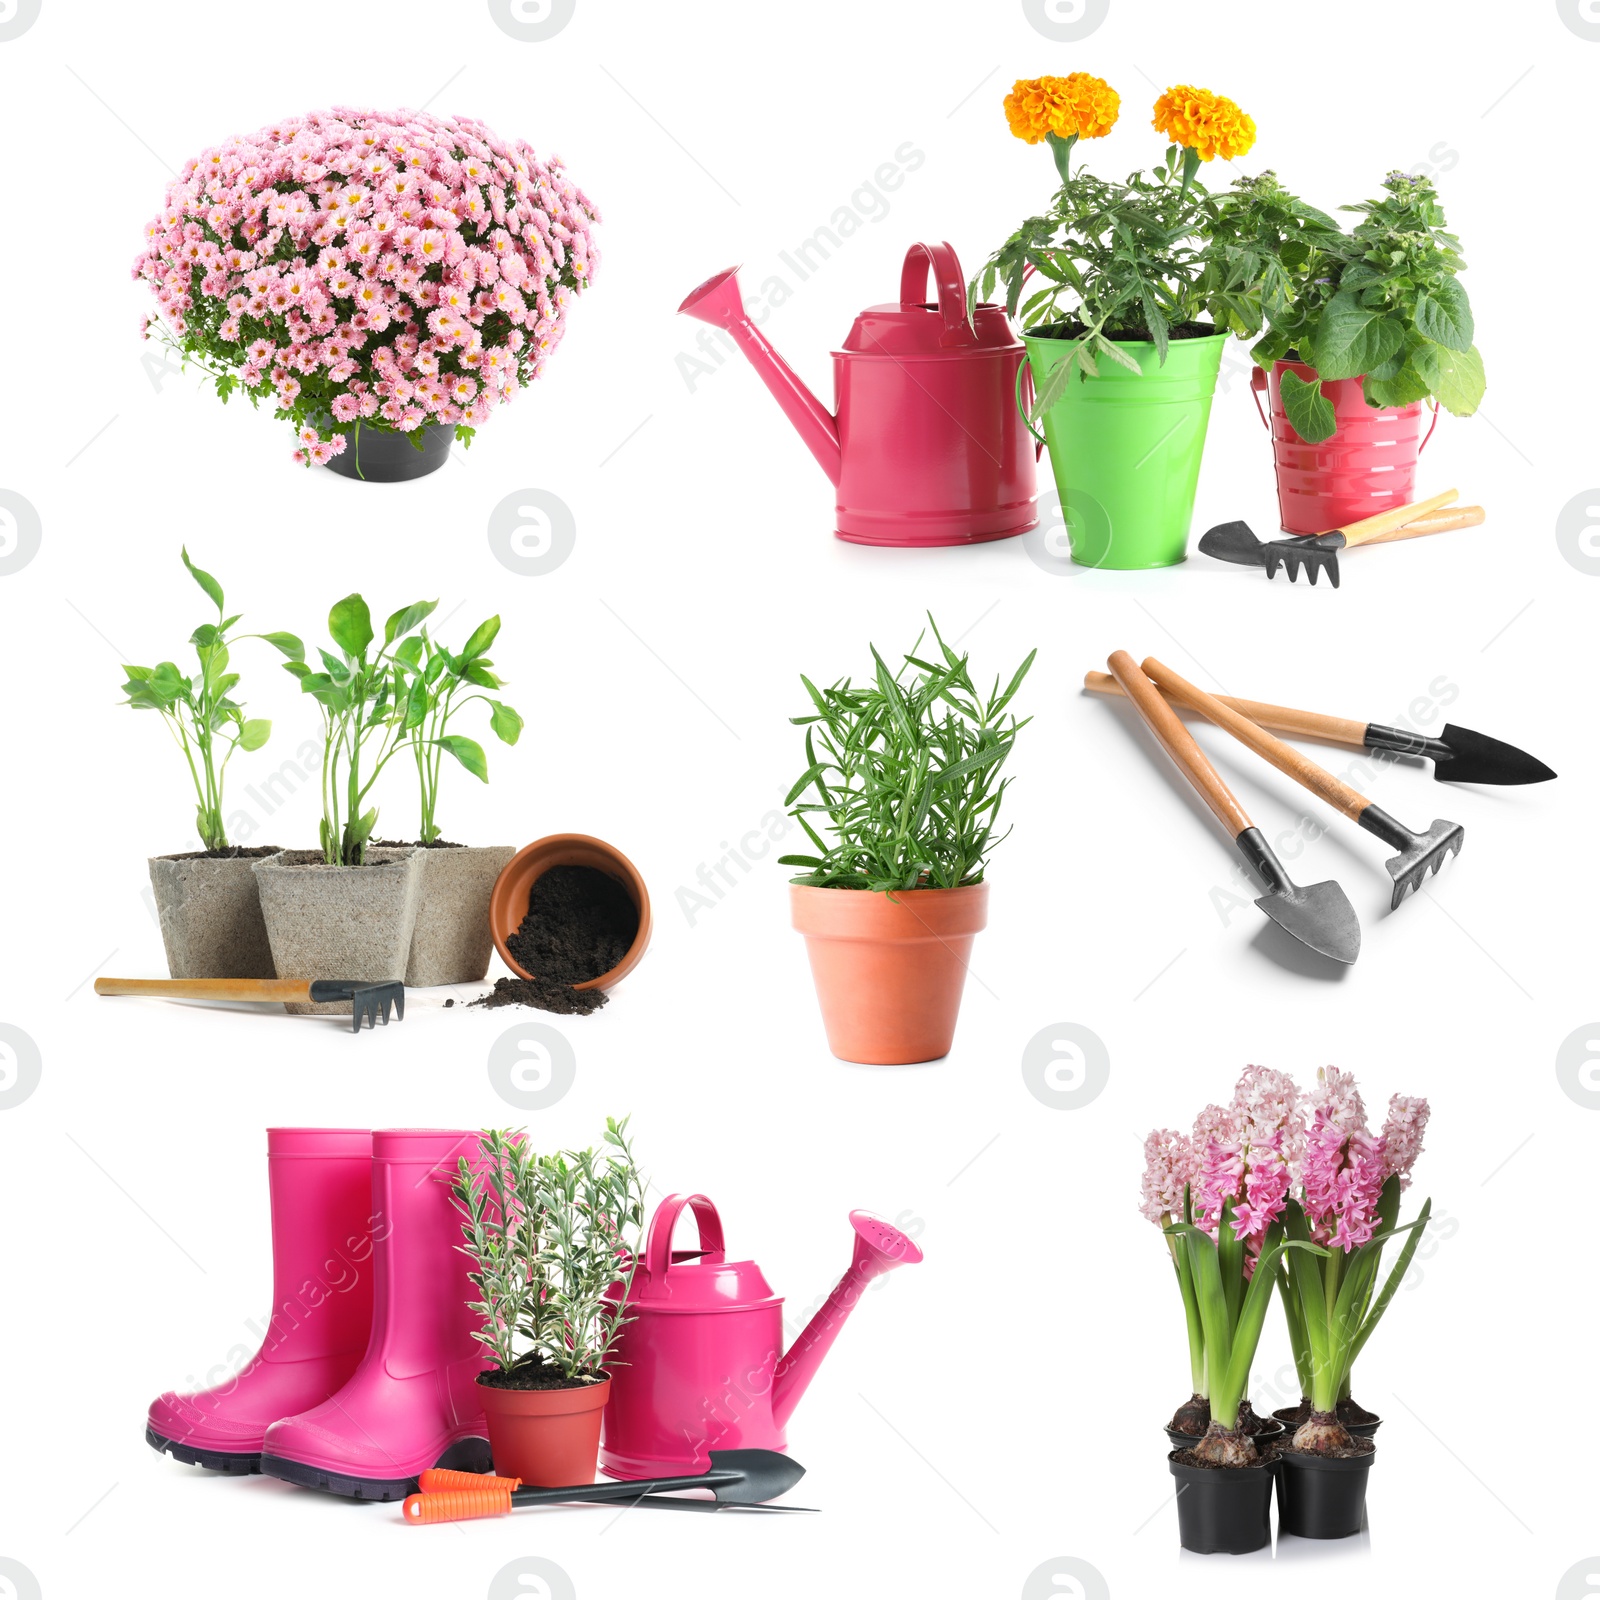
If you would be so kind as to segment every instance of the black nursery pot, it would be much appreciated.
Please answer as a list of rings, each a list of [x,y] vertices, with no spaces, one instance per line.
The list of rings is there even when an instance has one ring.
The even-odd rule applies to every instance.
[[[449,423],[432,423],[422,427],[422,448],[418,449],[407,434],[365,426],[348,431],[346,449],[327,463],[329,470],[347,478],[372,483],[411,481],[437,471],[448,459],[455,428]]]
[[[1282,1452],[1278,1459],[1278,1489],[1281,1532],[1309,1539],[1339,1539],[1359,1533],[1364,1515],[1368,1476],[1375,1458],[1375,1450],[1349,1458],[1326,1457],[1291,1451]]]
[[[1178,1449],[1168,1454],[1170,1472],[1177,1481],[1177,1506],[1181,1547],[1195,1553],[1245,1554],[1266,1547],[1271,1541],[1270,1509],[1274,1471],[1269,1463],[1239,1468],[1211,1468],[1186,1465],[1178,1460]]]

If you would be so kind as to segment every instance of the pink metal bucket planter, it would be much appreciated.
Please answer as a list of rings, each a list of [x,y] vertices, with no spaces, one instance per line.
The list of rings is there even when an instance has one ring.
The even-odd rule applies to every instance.
[[[913,548],[986,542],[1025,533],[1036,524],[1036,450],[1012,399],[1024,352],[1000,305],[978,305],[969,317],[960,263],[949,243],[912,245],[904,261],[899,301],[871,306],[859,315],[841,349],[833,353],[836,412],[830,412],[757,330],[744,309],[734,267],[713,276],[684,299],[679,311],[725,329],[758,372],[836,489],[837,537],[854,543]],[[937,289],[937,302],[925,302],[930,271]]]
[[[1414,478],[1419,455],[1437,423],[1437,409],[1425,437],[1421,432],[1422,402],[1400,407],[1373,408],[1365,403],[1362,378],[1323,380],[1322,393],[1334,406],[1337,432],[1317,445],[1303,441],[1288,420],[1280,392],[1282,374],[1288,370],[1307,383],[1316,379],[1315,369],[1299,361],[1278,360],[1269,374],[1259,367],[1253,369],[1251,385],[1257,408],[1271,434],[1282,530],[1295,534],[1320,534],[1414,500]],[[1261,406],[1261,391],[1269,391],[1270,421]]]

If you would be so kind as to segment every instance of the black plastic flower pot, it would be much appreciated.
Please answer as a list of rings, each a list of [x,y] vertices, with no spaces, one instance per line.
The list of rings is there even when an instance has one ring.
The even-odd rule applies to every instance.
[[[1283,1420],[1275,1414],[1272,1419],[1259,1419],[1262,1425],[1259,1431],[1252,1435],[1257,1448],[1264,1452],[1268,1447],[1287,1440],[1287,1429]],[[1168,1426],[1165,1431],[1172,1447],[1176,1449],[1193,1448],[1200,1442],[1201,1435],[1189,1435]]]
[[[448,459],[454,432],[452,424],[434,423],[422,426],[422,448],[413,444],[408,434],[365,426],[348,430],[346,450],[328,460],[328,469],[347,478],[370,483],[410,482],[440,469]]]
[[[1346,1429],[1353,1437],[1373,1438],[1383,1420],[1379,1417],[1373,1417],[1370,1421],[1359,1423],[1345,1422]],[[1276,1409],[1271,1416],[1284,1424],[1290,1437],[1297,1426],[1298,1407]]]
[[[1329,1457],[1287,1450],[1277,1456],[1280,1532],[1304,1538],[1335,1539],[1348,1537],[1360,1532],[1364,1516],[1368,1476],[1375,1458],[1375,1448],[1353,1457]]]
[[[1266,1547],[1271,1541],[1270,1508],[1274,1473],[1271,1464],[1265,1461],[1251,1467],[1219,1468],[1193,1466],[1179,1461],[1180,1450],[1173,1450],[1168,1457],[1170,1471],[1177,1482],[1176,1498],[1181,1546],[1194,1553],[1244,1554]]]

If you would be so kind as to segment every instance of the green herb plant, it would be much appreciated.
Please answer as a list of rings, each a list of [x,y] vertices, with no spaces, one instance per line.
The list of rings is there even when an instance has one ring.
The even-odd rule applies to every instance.
[[[487,652],[500,630],[501,620],[497,614],[479,625],[459,653],[450,652],[430,637],[426,628],[402,640],[394,655],[404,671],[403,693],[395,695],[404,731],[408,734],[419,781],[422,844],[431,844],[442,835],[436,817],[442,763],[446,752],[481,781],[488,783],[487,759],[481,745],[466,736],[447,731],[452,717],[476,699],[488,705],[491,731],[505,744],[515,745],[524,725],[522,717],[513,709],[482,691],[499,689],[503,683],[494,673]]]
[[[360,594],[350,594],[336,603],[328,615],[328,630],[336,651],[319,650],[323,670],[315,671],[302,659],[291,659],[284,668],[299,679],[302,691],[315,697],[322,711],[324,751],[321,773],[322,816],[319,836],[325,862],[333,865],[360,866],[379,813],[366,803],[373,786],[390,759],[408,744],[406,718],[414,666],[398,652],[401,642],[433,612],[438,601],[416,602],[392,614],[386,621],[381,645],[373,649],[376,639],[368,606]]]
[[[1349,1251],[1310,1249],[1304,1254],[1286,1254],[1277,1264],[1276,1279],[1289,1330],[1291,1347],[1303,1396],[1311,1401],[1312,1412],[1335,1419],[1339,1401],[1350,1399],[1353,1364],[1403,1282],[1431,1215],[1431,1199],[1424,1202],[1415,1220],[1399,1226],[1401,1179],[1393,1174],[1385,1182],[1376,1207],[1379,1229],[1368,1242]],[[1312,1420],[1295,1435],[1296,1445],[1347,1447],[1351,1440],[1341,1423]],[[1285,1235],[1292,1242],[1308,1242],[1311,1234],[1301,1204],[1290,1197],[1284,1212]],[[1380,1291],[1376,1282],[1384,1244],[1399,1235],[1408,1237]]]
[[[603,1149],[538,1154],[523,1131],[485,1130],[475,1159],[461,1158],[452,1197],[462,1219],[463,1251],[472,1261],[470,1279],[481,1298],[468,1303],[483,1325],[473,1333],[503,1374],[521,1367],[542,1367],[574,1386],[604,1379],[622,1328],[630,1320],[624,1309],[640,1251],[645,1185],[633,1156],[626,1119],[607,1119]],[[615,1282],[622,1293],[608,1297],[606,1289]]]
[[[221,852],[230,849],[223,814],[224,780],[228,764],[237,750],[252,751],[263,747],[271,732],[269,719],[247,718],[232,693],[241,679],[230,668],[230,630],[241,618],[225,614],[224,590],[215,578],[191,562],[185,547],[181,553],[183,564],[216,608],[216,621],[201,623],[189,637],[198,661],[198,671],[187,676],[169,659],[152,667],[124,664],[126,703],[134,709],[158,711],[185,758],[196,797],[195,826],[206,852]],[[263,639],[293,660],[303,657],[302,643],[289,633],[238,636]]]
[[[1458,417],[1474,413],[1486,388],[1483,361],[1473,342],[1474,321],[1468,297],[1457,276],[1465,267],[1458,238],[1449,231],[1431,179],[1395,171],[1386,176],[1382,198],[1343,208],[1364,218],[1348,235],[1337,231],[1300,241],[1311,249],[1284,257],[1289,292],[1264,306],[1268,330],[1250,353],[1263,368],[1292,354],[1315,369],[1316,377],[1309,382],[1286,370],[1280,390],[1288,420],[1304,441],[1318,443],[1336,432],[1335,409],[1322,390],[1322,381],[1362,377],[1366,403],[1375,407],[1400,406],[1430,398]]]
[[[780,856],[780,863],[807,869],[793,882],[822,887],[881,891],[954,887],[981,881],[989,854],[1005,835],[993,832],[1009,780],[999,774],[1027,720],[1006,711],[1036,658],[1032,650],[1001,691],[998,678],[986,695],[973,684],[967,657],[947,646],[929,615],[938,660],[919,657],[922,634],[895,673],[873,646],[873,679],[859,687],[846,677],[823,690],[801,676],[814,710],[790,721],[805,728],[806,768],[784,800],[814,845],[818,854]],[[825,841],[812,819],[825,823],[833,842]]]

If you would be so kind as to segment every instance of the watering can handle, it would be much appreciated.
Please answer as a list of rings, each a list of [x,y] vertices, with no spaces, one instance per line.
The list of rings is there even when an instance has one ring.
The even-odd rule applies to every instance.
[[[674,1193],[663,1200],[653,1215],[648,1232],[645,1251],[645,1268],[650,1277],[657,1278],[666,1273],[671,1263],[671,1244],[678,1218],[686,1205],[692,1209],[697,1221],[702,1260],[719,1261],[724,1260],[724,1239],[720,1217],[713,1203],[705,1195]]]
[[[943,328],[939,342],[942,347],[977,345],[977,337],[967,312],[966,286],[956,253],[947,241],[936,244],[916,243],[909,247],[903,264],[900,294],[901,306],[926,304],[929,272],[933,273]]]
[[[1027,373],[1030,379],[1029,389],[1032,393],[1031,363],[1025,355],[1018,365],[1014,386],[1014,397],[1018,412],[1029,432],[1036,441],[1036,460],[1040,459],[1046,443],[1045,437],[1035,427],[1029,416],[1029,406],[1024,403],[1021,390],[1023,375]]]
[[[1264,427],[1271,431],[1271,425],[1263,409],[1260,396],[1268,387],[1268,376],[1266,370],[1259,366],[1252,366],[1250,386],[1255,405]]]

